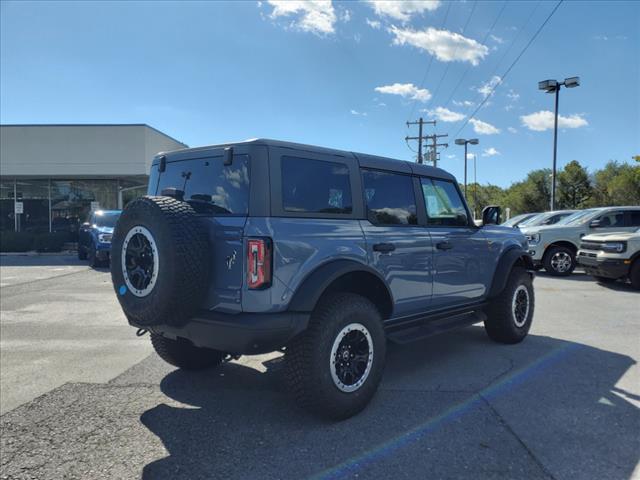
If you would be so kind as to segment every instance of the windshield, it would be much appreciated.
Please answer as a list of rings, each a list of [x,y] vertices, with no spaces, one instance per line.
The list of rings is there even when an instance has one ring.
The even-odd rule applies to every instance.
[[[585,210],[577,212],[567,217],[560,221],[556,225],[582,224],[587,221],[597,214],[600,210],[591,209],[589,210]]]
[[[508,220],[502,223],[503,226],[512,227],[520,223],[523,219],[527,219],[532,215],[530,214],[521,214],[516,216],[515,216]]]
[[[95,224],[99,227],[109,227],[114,228],[119,217],[121,212],[107,212],[99,214],[96,214],[95,219]]]
[[[524,227],[538,225],[538,222],[545,218],[549,214],[545,213],[539,213],[528,219],[518,225],[520,227]]]

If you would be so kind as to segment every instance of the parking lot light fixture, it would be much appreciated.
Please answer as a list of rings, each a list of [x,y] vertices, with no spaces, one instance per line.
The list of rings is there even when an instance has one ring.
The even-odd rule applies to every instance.
[[[456,145],[464,145],[465,152],[464,153],[464,195],[466,199],[467,193],[467,144],[478,145],[480,141],[476,138],[473,139],[456,139],[455,142]]]
[[[557,145],[558,114],[559,98],[559,92],[562,85],[563,85],[567,88],[574,88],[580,85],[580,78],[576,76],[577,77],[568,77],[562,82],[551,79],[538,82],[538,89],[546,92],[547,93],[555,93],[554,133],[553,159],[551,189],[551,196],[550,209],[551,211],[555,210],[556,196]]]

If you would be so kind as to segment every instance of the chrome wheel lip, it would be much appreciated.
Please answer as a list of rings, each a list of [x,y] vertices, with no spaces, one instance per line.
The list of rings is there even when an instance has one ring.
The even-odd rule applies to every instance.
[[[356,391],[365,383],[371,371],[374,355],[373,340],[372,342],[371,334],[365,326],[359,323],[351,323],[344,327],[337,335],[333,343],[329,361],[331,376],[335,386],[342,392],[349,393]],[[366,339],[369,351],[366,368],[357,382],[349,385],[343,383],[338,374],[337,369],[338,351],[344,337],[354,331],[358,331],[362,333]]]
[[[121,253],[121,266],[124,280],[128,289],[134,296],[143,297],[149,295],[155,286],[157,280],[159,269],[159,265],[160,261],[156,242],[153,236],[149,230],[141,225],[137,225],[130,229],[123,242]],[[143,289],[136,288],[132,283],[127,271],[126,260],[127,246],[135,234],[143,235],[149,243],[153,254],[153,268],[151,278],[148,285]]]
[[[552,257],[550,262],[553,269],[559,273],[563,273],[567,272],[571,268],[572,262],[571,256],[567,253],[562,251],[554,253]]]
[[[528,289],[525,285],[521,284],[515,289],[512,300],[512,317],[515,324],[518,328],[522,328],[526,323],[528,319],[530,308],[530,297]],[[524,293],[524,298],[526,302],[526,308],[524,314],[520,320],[517,312],[518,308],[518,300],[522,293]]]

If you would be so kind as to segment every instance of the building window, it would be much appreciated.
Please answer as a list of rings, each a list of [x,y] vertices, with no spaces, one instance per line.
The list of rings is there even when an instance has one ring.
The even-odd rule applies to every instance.
[[[17,230],[32,233],[44,233],[49,231],[49,187],[48,180],[24,180],[20,179],[16,180],[15,191],[16,196],[15,201],[22,202],[23,208],[23,213],[18,215],[17,224]]]
[[[0,231],[13,231],[15,228],[14,201],[14,180],[2,180],[0,183]]]

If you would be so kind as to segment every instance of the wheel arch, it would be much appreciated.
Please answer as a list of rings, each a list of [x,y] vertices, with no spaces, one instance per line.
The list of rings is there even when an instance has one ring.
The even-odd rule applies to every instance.
[[[317,268],[304,279],[296,290],[288,306],[288,310],[292,311],[311,312],[324,295],[337,292],[348,292],[361,295],[370,300],[378,309],[384,318],[389,318],[393,310],[393,297],[383,277],[376,271],[367,265],[353,260],[337,260],[322,265]]]
[[[564,247],[568,248],[573,251],[574,255],[576,254],[579,249],[574,243],[568,240],[557,240],[547,245],[544,252],[543,257],[546,255],[550,248],[557,247],[557,246]]]
[[[514,246],[510,249],[504,252],[500,258],[494,274],[488,297],[493,298],[502,292],[506,286],[509,275],[514,266],[521,266],[527,270],[534,271],[534,265],[530,254],[520,248]]]

